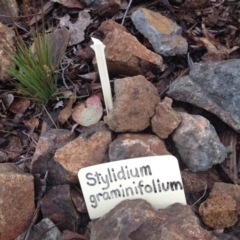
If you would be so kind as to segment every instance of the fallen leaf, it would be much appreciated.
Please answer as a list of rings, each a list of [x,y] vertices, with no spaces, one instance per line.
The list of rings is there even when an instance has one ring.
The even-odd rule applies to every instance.
[[[36,127],[37,128],[39,125],[39,120],[36,118],[31,118],[31,119],[24,121],[23,121],[25,125],[26,126],[30,128],[29,132],[28,133],[29,136],[33,136],[32,135]]]
[[[54,110],[60,107],[63,107],[63,101],[59,101],[59,103],[58,101],[54,107]]]
[[[62,236],[61,235],[61,240],[88,240],[90,239],[84,236],[85,235],[78,234],[78,233],[67,230],[64,230]]]
[[[103,112],[103,110],[100,98],[98,96],[94,95],[90,97],[86,100],[87,101],[81,103],[74,108],[74,112],[72,113],[72,117],[75,122],[83,126],[89,126],[95,124],[101,119]]]
[[[74,91],[74,92],[71,97],[70,97],[68,102],[64,109],[62,109],[58,117],[58,121],[62,126],[65,123],[72,114],[72,106],[76,99],[76,87]]]
[[[13,94],[11,94],[4,92],[6,93],[2,93],[0,96],[0,97],[2,100],[6,109],[8,109],[10,105],[11,105],[14,100],[14,98]]]
[[[205,61],[211,62],[215,61],[219,61],[230,58],[229,57],[229,54],[239,48],[239,47],[236,46],[230,49],[229,49],[224,46],[216,39],[215,39],[214,35],[208,32],[205,26],[205,24],[202,24],[203,33],[205,37],[206,38],[200,37],[194,37],[190,31],[188,31],[189,37],[197,43],[203,46],[207,49],[207,53],[202,56],[202,60]]]
[[[68,44],[68,46],[70,46],[75,45],[84,40],[84,32],[87,27],[90,23],[92,23],[91,17],[89,13],[85,11],[80,11],[79,14],[78,19],[75,23],[71,23],[70,18],[70,16],[66,14],[66,15],[61,18],[60,19],[60,23],[59,23],[61,27],[68,27],[71,35],[70,36],[70,40]]]
[[[15,99],[9,108],[10,111],[16,114],[19,113],[23,114],[29,107],[31,103],[30,100],[29,100],[25,98],[15,98]]]
[[[51,0],[52,2],[56,2],[61,4],[69,8],[73,8],[84,9],[84,5],[77,0]]]

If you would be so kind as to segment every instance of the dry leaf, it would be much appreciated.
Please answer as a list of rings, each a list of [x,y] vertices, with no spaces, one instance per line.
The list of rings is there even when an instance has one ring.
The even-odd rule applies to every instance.
[[[67,45],[71,46],[79,43],[80,42],[84,40],[84,32],[87,27],[90,23],[92,23],[91,17],[89,13],[85,11],[81,11],[80,10],[78,19],[75,23],[71,23],[70,18],[70,16],[66,14],[66,15],[61,18],[60,19],[60,26],[63,27],[68,27],[71,35],[70,38],[69,44]]]
[[[50,0],[53,2],[57,2],[69,8],[73,8],[84,9],[84,5],[77,0]]]
[[[70,97],[68,102],[64,109],[62,109],[58,117],[58,122],[62,125],[66,122],[71,115],[72,113],[72,106],[76,99],[76,87],[74,91],[74,92],[71,97]]]
[[[11,105],[14,100],[14,98],[13,94],[11,94],[4,92],[6,93],[2,93],[0,96],[1,99],[4,104],[5,108],[8,109],[10,105]]]
[[[201,37],[197,37],[193,36],[188,30],[189,36],[189,37],[202,46],[203,46],[207,49],[207,53],[202,56],[202,60],[205,61],[211,62],[215,61],[219,61],[230,58],[229,57],[229,54],[239,48],[239,47],[236,46],[231,49],[229,49],[222,45],[212,34],[208,32],[205,26],[205,24],[202,24],[203,33],[205,37],[206,38]]]
[[[16,114],[19,113],[23,114],[29,107],[31,103],[30,100],[29,100],[25,98],[15,98],[15,99],[9,108],[10,111]]]
[[[32,135],[36,127],[37,128],[39,125],[39,120],[36,118],[31,118],[31,119],[24,121],[23,121],[25,125],[26,126],[30,128],[29,132],[28,133],[29,136],[33,136]]]

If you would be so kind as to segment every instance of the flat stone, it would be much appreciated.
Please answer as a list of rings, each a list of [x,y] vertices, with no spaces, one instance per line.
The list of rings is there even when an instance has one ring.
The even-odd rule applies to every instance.
[[[55,153],[57,149],[75,138],[75,134],[70,132],[69,130],[61,129],[51,129],[39,138],[34,155],[33,155],[30,168],[32,174],[39,174],[43,177],[48,169],[48,177],[49,183],[47,184],[53,185],[66,184],[67,182],[65,175],[66,173],[64,169],[56,162],[53,159]]]
[[[174,143],[181,157],[182,161],[186,164],[188,169],[194,172],[201,171],[205,171],[211,168],[214,164],[218,164],[224,161],[227,155],[226,149],[221,143],[215,130],[208,120],[201,116],[197,115],[192,115],[182,112],[178,112],[181,116],[182,120],[180,124],[177,129],[173,132],[172,137]]]
[[[170,85],[170,90],[166,93],[171,97],[177,100],[187,102],[204,109],[216,115],[224,122],[238,132],[240,132],[240,107],[239,103],[240,97],[240,80],[239,69],[240,59],[232,59],[230,60],[213,63],[195,63],[191,68],[189,75],[179,78]]]
[[[89,166],[94,165],[105,162],[107,159],[107,154],[108,146],[111,141],[111,132],[105,126],[99,127],[98,131],[93,125],[93,128],[95,132],[91,134],[82,134],[76,139],[70,142],[61,148],[57,150],[54,156],[54,160],[66,171],[66,176],[65,176],[67,180],[74,183],[78,183],[78,178],[77,174],[80,169]]]
[[[7,50],[9,54],[14,54],[15,48],[16,50],[14,43],[15,36],[15,32],[11,29],[6,26],[0,22],[0,31],[2,35],[1,34],[0,43],[1,46],[0,51],[0,66],[1,64],[0,73],[0,81],[2,81],[4,82],[11,79],[11,77],[9,73],[7,72],[9,67],[13,64],[8,55],[3,49],[3,48]]]
[[[150,126],[150,120],[154,113],[155,106],[157,105],[160,100],[157,90],[153,85],[142,76],[139,75],[134,77],[129,77],[121,79],[116,79],[114,82],[115,96],[115,100],[113,108],[108,115],[104,117],[104,122],[108,125],[110,129],[116,132],[136,132],[141,131]]]
[[[58,186],[54,186],[49,188],[44,195],[41,201],[41,210],[44,218],[49,218],[53,223],[57,225],[60,230],[61,231],[65,230],[76,231],[78,225],[80,221],[80,218],[75,208],[71,199],[70,189],[70,185],[60,185]]]
[[[158,136],[162,139],[166,139],[177,127],[181,121],[181,117],[178,112],[177,112],[171,107],[172,103],[172,99],[171,99],[167,97],[159,103],[158,104],[155,109],[155,113],[151,120],[152,131]]]
[[[239,216],[240,214],[240,187],[239,185],[226,183],[220,182],[216,182],[213,187],[211,191],[211,193],[219,192],[223,192],[227,194],[233,198],[236,201],[237,205],[237,211]]]
[[[163,210],[154,210],[149,203],[140,199],[135,200],[127,200],[123,201],[110,211],[94,223],[92,225],[90,239],[95,240],[103,239],[106,240],[137,240],[141,239],[156,240],[162,239],[167,240],[175,240],[197,239],[212,240],[213,238],[209,232],[202,228],[198,219],[192,211],[190,206],[186,205],[182,205],[178,203],[174,204]]]
[[[127,159],[132,158],[161,155],[168,155],[170,154],[167,150],[163,141],[156,136],[155,135],[147,134],[119,134],[117,138],[109,145],[109,160],[112,161]]]
[[[181,36],[182,30],[180,26],[178,26],[173,20],[169,19],[157,12],[152,11],[145,8],[140,8],[134,12],[131,16],[133,23],[139,32],[143,34],[149,41],[152,45],[156,53],[160,54],[164,56],[174,56],[178,54],[187,54],[188,49],[188,45],[186,40]]]
[[[26,231],[30,224],[34,215],[35,206],[33,177],[31,174],[25,173],[14,163],[1,163],[0,166],[0,240],[11,240],[15,238],[25,231]]]
[[[124,31],[119,28],[115,28],[107,34],[104,39],[103,42],[106,47],[105,50],[105,55],[108,69],[109,73],[116,75],[134,76],[140,74],[144,75],[148,72],[161,72],[163,67],[162,63],[163,61],[161,56],[149,50],[138,41],[136,37],[131,34]],[[94,68],[97,69],[96,57],[93,61]]]
[[[215,229],[220,229],[230,227],[235,225],[238,220],[237,208],[236,201],[229,195],[223,192],[215,192],[210,194],[209,198],[201,204],[199,209],[199,213],[201,216],[203,221],[206,225],[211,227]]]
[[[44,218],[39,223],[32,227],[31,231],[30,231],[28,239],[32,239],[37,238],[37,240],[60,240],[62,234],[61,233],[57,227],[50,219],[46,218]],[[25,231],[24,233],[17,237],[15,240],[24,240],[25,235]]]

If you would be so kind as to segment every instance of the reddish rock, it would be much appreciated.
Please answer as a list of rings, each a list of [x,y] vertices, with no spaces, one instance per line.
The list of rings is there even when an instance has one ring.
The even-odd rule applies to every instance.
[[[26,231],[30,224],[34,215],[35,206],[34,199],[34,190],[33,175],[25,173],[17,166],[13,163],[2,163],[0,166],[0,240],[12,240],[25,231]]]
[[[112,161],[134,158],[148,156],[164,155],[168,155],[170,154],[167,150],[163,141],[158,138],[157,136],[148,134],[119,134],[117,138],[109,145],[109,160]]]
[[[79,192],[73,189],[71,189],[71,198],[74,204],[74,205],[78,212],[83,213],[87,213],[87,210],[85,202],[83,197],[82,194],[81,196]]]
[[[65,230],[76,231],[80,218],[72,202],[70,192],[70,186],[68,185],[58,185],[60,186],[55,186],[48,189],[43,198],[41,201],[41,210],[44,218],[49,218],[53,223],[57,225],[60,230],[61,231]]]
[[[104,37],[109,33],[111,33],[114,29],[118,29],[125,32],[128,32],[126,28],[123,25],[119,24],[116,22],[110,19],[108,20],[107,20],[101,23],[100,28],[99,26],[98,31],[100,31],[104,36]]]
[[[57,149],[75,138],[75,134],[70,132],[70,131],[62,129],[52,129],[42,136],[40,138],[37,144],[35,152],[32,159],[31,166],[31,173],[36,174],[41,174],[43,177],[48,169],[48,179],[50,184],[52,185],[56,185],[66,183],[64,170],[55,162],[52,159]]]
[[[140,74],[145,74],[150,71],[151,72],[157,72],[162,71],[162,57],[153,52],[149,50],[144,46],[132,35],[118,28],[115,28],[107,34],[103,41],[106,46],[105,50],[105,54],[107,63],[108,71],[115,75],[121,75],[132,76]],[[96,57],[93,61],[94,67],[97,69]]]
[[[108,240],[127,240],[125,239],[138,240],[142,239],[157,240],[161,239],[168,240],[176,240],[197,239],[212,240],[213,236],[206,230],[202,228],[198,219],[192,211],[190,206],[182,205],[178,203],[174,204],[163,210],[154,210],[148,202],[139,199],[137,200],[127,200],[123,201],[110,211],[94,223],[92,225],[90,240],[97,240],[101,239]]]
[[[81,135],[76,139],[70,142],[61,148],[57,150],[54,156],[54,160],[66,171],[66,179],[71,182],[78,183],[78,175],[77,177],[78,172],[81,168],[105,162],[107,159],[107,154],[108,146],[111,141],[111,133],[106,127],[102,127],[102,128],[95,132],[91,135],[86,134]]]
[[[121,79],[117,79],[114,81],[115,97],[114,107],[113,108],[108,115],[104,117],[104,122],[108,125],[110,129],[116,132],[134,132],[141,131],[150,126],[150,120],[154,113],[155,107],[160,100],[156,88],[142,76],[140,75],[138,76],[125,78]]]
[[[199,209],[199,213],[201,216],[203,221],[206,225],[211,227],[215,229],[220,229],[230,227],[235,225],[238,220],[237,208],[236,201],[229,195],[223,192],[215,192],[210,194],[209,198],[201,204]]]
[[[177,127],[181,121],[181,117],[179,113],[172,109],[171,104],[172,106],[172,99],[171,99],[167,97],[159,103],[158,104],[155,109],[155,113],[151,120],[152,131],[162,139],[166,139]]]
[[[220,182],[216,182],[213,187],[211,191],[211,193],[223,192],[227,194],[233,198],[236,201],[237,205],[237,211],[239,216],[240,214],[240,187],[239,185],[231,184]]]

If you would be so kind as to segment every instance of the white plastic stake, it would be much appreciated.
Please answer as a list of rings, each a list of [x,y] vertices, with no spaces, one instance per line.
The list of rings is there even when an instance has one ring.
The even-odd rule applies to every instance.
[[[109,78],[106,61],[104,50],[105,49],[105,45],[99,40],[95,38],[91,38],[94,44],[90,47],[94,50],[97,62],[102,88],[104,99],[105,104],[107,113],[107,115],[112,108],[113,108],[113,104],[111,90]]]

